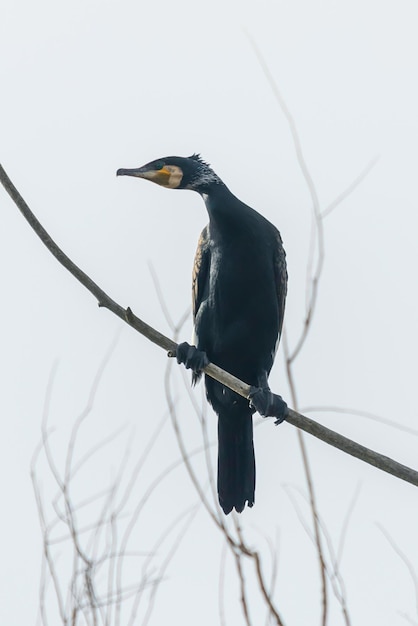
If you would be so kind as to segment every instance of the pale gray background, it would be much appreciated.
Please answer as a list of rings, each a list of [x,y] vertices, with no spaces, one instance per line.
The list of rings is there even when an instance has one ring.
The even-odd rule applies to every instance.
[[[205,208],[197,194],[167,191],[141,181],[114,178],[117,167],[135,167],[162,155],[201,152],[235,194],[264,214],[280,228],[288,255],[290,283],[286,320],[292,342],[297,338],[302,324],[311,199],[299,169],[289,129],[244,32],[256,39],[297,123],[305,155],[324,208],[377,156],[381,157],[368,178],[325,222],[326,262],[313,329],[296,368],[300,405],[338,405],[365,409],[414,428],[417,414],[417,169],[418,165],[417,2],[248,1],[176,2],[3,0],[0,29],[0,160],[37,215],[63,249],[113,297],[168,334],[147,264],[153,262],[173,318],[178,319],[189,303],[192,259],[199,232],[206,222]],[[30,459],[39,437],[45,391],[54,361],[59,360],[49,421],[55,426],[54,448],[61,456],[69,429],[84,405],[100,361],[122,325],[64,271],[33,234],[5,193],[1,191],[1,445],[0,624],[33,624],[36,618],[41,542],[29,473]],[[418,622],[414,585],[406,568],[375,524],[381,523],[418,568],[417,490],[310,438],[308,443],[321,514],[336,545],[352,498],[361,486],[348,529],[342,566],[353,624],[405,624],[403,613]],[[278,603],[288,625],[319,623],[319,589],[316,556],[284,487],[290,485],[309,522],[309,513],[295,488],[306,491],[294,429],[265,422],[255,433],[258,474],[256,507],[242,516],[258,545],[279,533]],[[84,450],[125,422],[129,428],[96,470],[87,475],[83,487],[89,494],[103,487],[116,472],[131,425],[136,427],[130,455],[135,459],[166,408],[163,387],[164,353],[126,327],[122,331],[83,437]],[[169,569],[157,600],[153,623],[217,624],[220,537],[201,510]],[[315,414],[323,423],[404,463],[417,467],[418,438],[359,417]],[[156,519],[164,526],[197,499],[184,470],[179,469],[159,488],[142,523],[138,545],[147,550],[155,540]],[[179,452],[168,423],[143,479],[145,484]],[[231,578],[225,598],[229,623],[242,624],[237,587]],[[190,446],[198,444],[195,420],[185,399],[180,405],[183,428],[190,431]],[[286,394],[281,351],[271,379],[273,388]],[[343,623],[335,601],[330,624]]]

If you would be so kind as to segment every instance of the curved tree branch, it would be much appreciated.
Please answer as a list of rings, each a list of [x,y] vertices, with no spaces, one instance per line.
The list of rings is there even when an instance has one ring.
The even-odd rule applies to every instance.
[[[97,298],[99,306],[106,308],[115,314],[148,339],[168,352],[170,357],[174,355],[177,347],[176,343],[159,332],[134,315],[130,308],[125,309],[113,300],[59,248],[35,216],[10,179],[0,164],[0,181],[25,218],[48,249],[69,272]],[[392,459],[365,447],[329,429],[291,409],[285,420],[294,426],[339,449],[344,452],[418,487],[418,471],[401,464]],[[214,364],[210,363],[204,370],[208,375],[225,385],[240,395],[247,398],[250,392],[250,386]]]

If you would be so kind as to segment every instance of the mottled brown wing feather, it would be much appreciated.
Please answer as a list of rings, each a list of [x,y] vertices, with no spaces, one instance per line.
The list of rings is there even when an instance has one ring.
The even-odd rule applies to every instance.
[[[202,231],[199,239],[194,261],[194,264],[192,278],[192,298],[193,318],[195,319],[205,293],[208,288],[210,258],[209,243],[209,226],[207,225]]]

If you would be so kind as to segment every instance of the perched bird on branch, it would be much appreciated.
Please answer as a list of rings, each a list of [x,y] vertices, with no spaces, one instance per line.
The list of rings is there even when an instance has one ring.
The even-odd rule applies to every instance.
[[[208,376],[205,376],[206,395],[218,416],[218,492],[220,505],[226,515],[233,509],[241,513],[247,503],[250,508],[254,503],[255,481],[255,467],[252,414],[257,411],[264,416],[276,416],[278,423],[286,417],[287,406],[281,397],[270,392],[268,378],[276,354],[282,327],[287,287],[287,275],[285,255],[279,231],[263,216],[236,198],[206,162],[198,154],[188,158],[178,157],[161,158],[136,169],[119,169],[117,174],[144,178],[167,188],[195,190],[203,197],[209,216],[209,223],[201,233],[195,258],[192,283],[194,324],[197,347],[185,343],[179,344],[176,355],[178,362],[193,370],[193,382],[197,381],[208,362],[216,364],[252,386],[249,399],[243,398]]]

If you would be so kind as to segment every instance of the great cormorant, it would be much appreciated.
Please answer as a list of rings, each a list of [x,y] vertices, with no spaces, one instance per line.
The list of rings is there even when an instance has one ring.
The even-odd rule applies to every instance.
[[[195,259],[192,284],[194,324],[197,348],[186,343],[180,344],[177,351],[177,360],[193,370],[193,382],[197,380],[208,360],[228,371],[253,387],[249,401],[243,398],[208,376],[205,376],[206,395],[218,416],[218,492],[220,504],[226,515],[234,508],[241,513],[247,501],[249,507],[254,505],[255,475],[252,414],[256,411],[265,416],[272,415],[282,422],[288,409],[281,397],[270,392],[267,380],[272,367],[282,328],[287,286],[286,260],[279,231],[263,216],[236,198],[206,162],[197,154],[188,158],[170,157],[158,159],[136,169],[119,169],[116,175],[128,175],[146,179],[168,188],[195,190],[203,197],[209,216],[209,223],[201,233]]]

